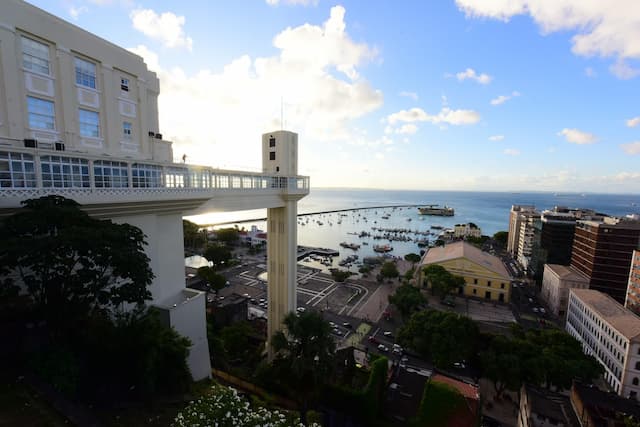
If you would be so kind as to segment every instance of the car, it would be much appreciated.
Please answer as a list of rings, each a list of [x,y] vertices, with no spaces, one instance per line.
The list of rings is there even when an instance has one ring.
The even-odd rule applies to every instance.
[[[255,298],[251,298],[250,301],[251,304],[257,304],[257,302]]]
[[[333,333],[339,336],[342,336],[342,332],[339,329],[335,328],[333,329]]]
[[[352,328],[352,325],[351,324],[347,322],[343,322],[342,325],[344,327],[350,329]]]
[[[249,298],[251,296],[247,293],[245,293],[242,295],[246,298]]]
[[[260,303],[264,303],[266,301],[265,298],[260,298],[259,301]]]
[[[335,328],[337,326],[334,322],[330,321],[329,324],[332,328]]]
[[[533,303],[533,300],[530,296],[528,299],[529,303]]]
[[[306,311],[306,308],[304,307],[298,307],[296,310],[300,313],[302,313]]]
[[[382,334],[386,337],[390,337],[392,336],[392,332],[390,331],[386,331]]]
[[[538,313],[539,311],[540,310],[536,307],[532,307],[534,308],[532,309],[534,313]]]
[[[451,307],[455,307],[456,305],[454,301],[450,300],[446,300],[442,301],[442,304]]]
[[[388,347],[384,346],[386,345],[380,344],[379,344],[377,348],[379,349],[377,350],[384,352],[388,352]]]
[[[394,348],[393,347],[392,353],[396,355],[401,355],[402,353],[402,349]]]
[[[462,362],[456,362],[453,364],[455,368],[462,369],[464,369],[466,366],[464,362],[465,361],[460,361]]]
[[[399,360],[403,363],[405,363],[409,361],[408,357],[406,356],[404,356]]]
[[[540,313],[545,314],[546,312],[545,308],[541,307],[539,307],[539,309]]]
[[[377,344],[379,342],[377,338],[374,336],[369,336],[368,339],[370,342]]]

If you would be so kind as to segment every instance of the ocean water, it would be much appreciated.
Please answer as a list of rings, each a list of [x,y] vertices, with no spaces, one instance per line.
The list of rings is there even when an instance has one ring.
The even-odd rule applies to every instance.
[[[390,254],[401,257],[408,253],[418,253],[420,249],[414,241],[390,241],[373,237],[384,233],[371,228],[405,229],[411,232],[401,234],[411,238],[426,238],[433,240],[436,236],[423,236],[412,232],[438,231],[430,226],[453,227],[454,224],[472,222],[479,226],[485,235],[493,235],[496,231],[508,230],[508,221],[511,204],[534,205],[540,210],[561,206],[593,209],[599,212],[620,216],[632,213],[640,214],[640,195],[615,195],[607,194],[472,192],[436,191],[350,190],[326,189],[312,189],[310,195],[301,200],[298,205],[299,214],[317,213],[313,215],[298,217],[298,242],[302,245],[329,248],[341,251],[339,259],[356,253],[360,258],[374,254],[373,247],[377,244],[389,244],[393,249]],[[264,230],[267,225],[262,221],[241,222],[246,219],[266,217],[266,209],[240,212],[205,214],[187,218],[199,224],[209,224],[233,221],[240,227],[255,225]],[[446,205],[455,208],[455,217],[420,216],[416,207],[390,208],[372,208],[390,205],[424,205],[429,204]],[[361,244],[358,251],[339,247],[340,242]],[[373,207],[369,209],[336,213],[320,213],[334,210]],[[371,237],[357,237],[362,232],[370,233]],[[390,218],[382,219],[385,215]]]

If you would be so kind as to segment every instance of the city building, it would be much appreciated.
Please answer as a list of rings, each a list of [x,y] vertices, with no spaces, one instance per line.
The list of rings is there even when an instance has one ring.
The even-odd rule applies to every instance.
[[[620,303],[624,303],[626,297],[629,273],[633,251],[640,248],[640,221],[632,218],[620,218],[607,216],[600,220],[577,220],[570,265],[589,278],[589,288],[599,290],[610,295]]]
[[[520,231],[523,221],[525,221],[528,216],[535,216],[539,214],[533,205],[512,205],[509,218],[509,225],[507,245],[507,251],[512,255],[515,260],[518,256],[518,250],[520,238]]]
[[[631,310],[636,314],[640,314],[640,250],[635,250],[633,253],[630,267],[626,298],[625,301],[625,307]]]
[[[273,132],[262,136],[263,173],[229,171],[174,162],[171,142],[163,138],[158,119],[159,80],[140,57],[20,0],[3,0],[0,4],[0,218],[14,213],[24,200],[54,194],[73,199],[90,215],[137,226],[147,235],[146,251],[155,277],[151,286],[152,305],[160,309],[170,325],[192,342],[188,362],[194,380],[209,377],[211,372],[207,338],[204,292],[185,288],[182,217],[211,210],[222,211],[268,208],[269,328],[270,333],[280,328],[285,311],[295,311],[296,233],[296,202],[309,193],[309,178],[297,175],[297,134],[286,131]]]
[[[469,297],[474,297],[503,302],[509,302],[511,291],[511,278],[500,258],[487,253],[464,241],[459,241],[443,246],[430,248],[424,256],[421,262],[421,267],[425,267],[434,264],[440,265],[452,274],[462,276],[466,285],[458,290],[459,294]],[[422,284],[424,280],[423,268],[420,269],[418,284]]]
[[[267,243],[267,233],[264,231],[257,228],[259,227],[252,225],[250,230],[241,230],[239,233],[239,238],[244,242],[252,246],[259,246]]]
[[[588,288],[589,281],[588,278],[578,271],[569,266],[554,264],[545,264],[540,297],[546,302],[550,312],[557,317],[564,318],[567,308],[570,288]]]
[[[640,318],[623,306],[610,296],[599,291],[590,289],[570,289],[565,329],[581,343],[585,354],[593,356],[603,367],[605,371],[604,378],[614,392],[624,397],[628,397],[637,400],[640,389]]]
[[[481,229],[477,225],[473,223],[467,223],[465,224],[456,224],[454,227],[454,238],[464,238],[469,237],[480,238],[482,235]]]
[[[539,235],[534,232],[539,226],[541,220],[539,214],[533,214],[531,215],[525,215],[521,222],[518,243],[518,247],[516,259],[523,269],[526,274],[532,276],[534,272],[532,268],[532,262],[534,251],[539,245]]]
[[[569,427],[581,427],[580,423],[574,411],[570,398],[565,395],[536,387],[525,383],[520,390],[520,404],[517,423],[517,427],[546,427],[550,425],[554,426]]]
[[[640,419],[640,406],[637,401],[618,396],[618,395],[600,390],[592,385],[584,385],[574,380],[570,393],[571,402],[576,415],[578,417],[581,427],[627,427],[628,425],[624,418],[633,417],[636,421]]]

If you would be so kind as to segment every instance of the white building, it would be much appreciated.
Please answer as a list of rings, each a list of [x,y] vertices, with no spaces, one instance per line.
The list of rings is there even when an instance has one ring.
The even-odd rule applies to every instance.
[[[456,224],[454,227],[454,238],[462,238],[471,237],[480,238],[482,235],[481,230],[478,226],[473,223],[468,223],[464,224]]]
[[[560,318],[564,318],[567,308],[570,288],[588,288],[589,284],[589,279],[580,272],[570,267],[556,264],[545,264],[542,283],[541,296],[546,303],[551,313]]]
[[[539,245],[539,237],[535,231],[541,221],[539,213],[530,214],[522,215],[521,224],[520,224],[518,241],[517,260],[523,268],[525,272],[529,272],[534,249]]]
[[[172,143],[163,139],[158,121],[159,82],[140,57],[20,0],[1,0],[0,5],[0,217],[10,215],[26,199],[55,194],[74,199],[91,215],[137,226],[147,235],[147,251],[155,278],[151,286],[152,304],[164,310],[169,323],[192,342],[188,363],[195,380],[211,376],[205,318],[205,299],[202,293],[185,288],[182,225],[182,217],[208,211],[233,211],[268,207],[268,233],[275,236],[268,249],[269,272],[276,267],[282,274],[269,274],[270,332],[278,329],[285,312],[295,310],[296,202],[309,193],[309,178],[297,176],[297,135],[286,130],[267,134],[262,137],[263,173],[222,170],[173,162]]]
[[[509,218],[509,225],[507,245],[507,250],[516,260],[518,256],[518,252],[520,236],[520,231],[523,221],[525,221],[528,216],[535,215],[539,215],[534,206],[532,205],[512,205]]]
[[[571,289],[567,313],[566,330],[582,343],[584,353],[595,357],[605,370],[604,378],[615,392],[621,396],[637,399],[640,392],[640,318],[624,307],[608,295],[592,289]]]

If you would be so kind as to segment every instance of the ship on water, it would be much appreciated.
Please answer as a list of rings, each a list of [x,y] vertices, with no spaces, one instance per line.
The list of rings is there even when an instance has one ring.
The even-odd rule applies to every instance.
[[[437,205],[426,205],[426,206],[418,208],[420,216],[421,215],[446,216],[454,216],[454,209],[445,205],[444,207],[440,207]]]

